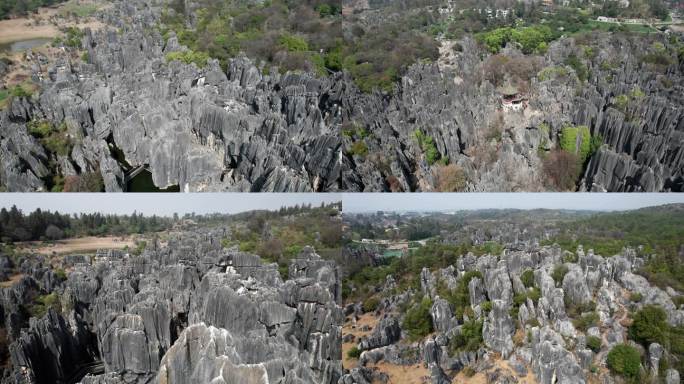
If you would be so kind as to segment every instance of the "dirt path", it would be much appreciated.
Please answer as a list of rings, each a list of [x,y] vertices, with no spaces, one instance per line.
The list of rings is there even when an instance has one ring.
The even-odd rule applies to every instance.
[[[48,255],[55,253],[60,254],[89,251],[93,251],[100,248],[117,249],[121,249],[127,246],[130,248],[135,246],[135,239],[131,237],[124,238],[120,237],[109,236],[107,237],[87,237],[62,240],[56,242],[52,244],[45,244],[41,242],[16,243],[19,250]]]

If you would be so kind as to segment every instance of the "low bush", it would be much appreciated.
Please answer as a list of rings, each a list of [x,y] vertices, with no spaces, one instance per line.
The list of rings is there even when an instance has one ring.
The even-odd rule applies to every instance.
[[[380,302],[379,298],[376,297],[376,296],[372,296],[368,298],[362,303],[362,308],[364,312],[365,313],[372,312],[376,310]]]
[[[362,352],[357,346],[353,346],[347,353],[348,358],[353,359],[358,359],[360,356]]]
[[[596,336],[587,336],[586,340],[586,344],[588,348],[592,350],[593,352],[597,353],[600,351],[602,342],[600,338]]]
[[[530,288],[530,287],[534,286],[534,273],[532,270],[528,269],[521,274],[521,281],[526,288]]]
[[[638,379],[640,370],[641,358],[638,350],[635,348],[626,344],[621,344],[613,347],[608,354],[607,361],[608,368],[615,374],[620,375],[629,380],[633,380]]]

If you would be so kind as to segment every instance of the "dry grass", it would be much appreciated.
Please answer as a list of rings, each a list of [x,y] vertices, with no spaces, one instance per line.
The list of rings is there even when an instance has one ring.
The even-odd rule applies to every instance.
[[[357,359],[348,358],[347,354],[350,349],[357,345],[360,338],[369,335],[380,320],[371,313],[367,313],[362,315],[361,315],[357,321],[355,326],[353,325],[351,320],[345,322],[342,331],[343,336],[346,335],[351,334],[355,336],[355,341],[350,343],[343,343],[342,347],[343,361],[343,367],[348,368],[348,369],[356,366]],[[369,326],[369,331],[363,331],[360,329],[364,326]]]
[[[4,20],[0,20],[0,44],[24,40],[42,38],[52,38],[61,35],[60,28],[72,27],[85,28],[87,27],[93,30],[98,30],[104,27],[104,24],[91,17],[82,17],[77,19],[69,18],[64,18],[65,10],[77,13],[78,9],[101,7],[96,1],[73,0],[56,7],[48,7],[40,8],[36,14],[31,14],[25,17]]]
[[[135,239],[131,237],[121,237],[109,236],[107,237],[87,237],[62,240],[47,245],[42,242],[31,242],[17,243],[17,248],[22,251],[48,255],[55,254],[64,254],[89,251],[93,251],[100,248],[109,249],[122,249],[127,246],[130,248],[135,246]]]
[[[20,273],[18,273],[11,276],[10,277],[7,281],[0,282],[0,288],[5,288],[10,287],[20,280],[24,275]]]

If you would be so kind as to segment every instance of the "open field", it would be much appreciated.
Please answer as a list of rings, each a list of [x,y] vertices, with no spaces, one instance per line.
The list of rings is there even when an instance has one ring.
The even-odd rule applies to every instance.
[[[36,13],[24,17],[4,20],[0,20],[0,44],[8,43],[25,40],[41,38],[53,38],[61,35],[60,28],[73,27],[84,28],[88,27],[94,30],[101,29],[104,25],[100,22],[90,17],[94,12],[102,6],[97,1],[81,1],[73,0],[59,6],[42,8]],[[70,17],[75,14],[77,18]]]
[[[35,242],[17,243],[17,248],[22,251],[28,251],[41,254],[48,255],[55,253],[60,254],[89,251],[93,251],[100,248],[119,249],[127,247],[135,247],[135,239],[131,237],[126,238],[110,236],[108,237],[87,237],[62,240],[57,241],[51,244],[46,244],[42,242]]]

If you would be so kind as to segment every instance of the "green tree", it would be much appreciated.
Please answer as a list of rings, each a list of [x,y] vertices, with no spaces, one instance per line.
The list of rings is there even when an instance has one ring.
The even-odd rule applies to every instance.
[[[667,343],[669,326],[667,322],[667,314],[661,307],[652,305],[647,305],[634,314],[632,324],[629,328],[629,337],[647,347],[652,343],[656,342],[663,345]]]
[[[433,303],[428,297],[424,297],[421,301],[413,306],[407,311],[402,323],[402,328],[407,331],[411,339],[416,340],[420,339],[428,335],[434,330],[430,310]]]

